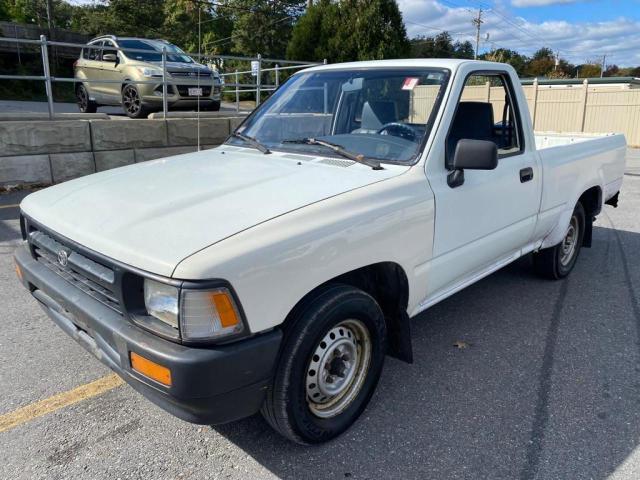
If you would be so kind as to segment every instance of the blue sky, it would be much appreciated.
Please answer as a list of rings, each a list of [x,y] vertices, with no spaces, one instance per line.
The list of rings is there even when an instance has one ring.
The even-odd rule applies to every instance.
[[[529,55],[543,45],[560,52],[560,56],[574,63],[582,63],[598,59],[607,54],[607,63],[614,63],[620,66],[640,66],[640,0],[411,0],[398,0],[409,36],[437,34],[441,29],[451,32],[456,40],[475,40],[475,31],[470,22],[479,7],[485,11],[483,19],[481,51],[489,50],[493,47],[511,48]],[[489,40],[484,36],[489,32]]]

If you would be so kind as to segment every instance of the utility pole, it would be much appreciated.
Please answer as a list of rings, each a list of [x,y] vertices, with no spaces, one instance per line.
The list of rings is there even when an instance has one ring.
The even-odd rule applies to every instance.
[[[554,71],[557,71],[557,69],[559,65],[559,51],[556,51],[554,62]]]
[[[482,9],[478,9],[478,16],[472,20],[472,24],[476,27],[476,46],[474,55],[474,59],[477,59],[478,55],[479,46],[480,38],[480,34],[481,24],[485,22],[482,19]]]
[[[53,16],[54,12],[53,8],[53,4],[52,0],[47,0],[46,3],[46,11],[48,24],[49,34],[49,38],[53,37],[52,36],[52,31],[54,26],[53,21]]]
[[[604,70],[605,72],[606,60],[606,54],[603,55],[601,70],[600,78],[603,78]]]
[[[46,9],[48,28],[48,37],[49,41],[56,41],[54,26],[55,28],[54,19],[54,9],[53,0],[46,0]],[[57,47],[52,47],[52,51],[54,58],[54,64],[57,71],[58,61],[58,56]]]

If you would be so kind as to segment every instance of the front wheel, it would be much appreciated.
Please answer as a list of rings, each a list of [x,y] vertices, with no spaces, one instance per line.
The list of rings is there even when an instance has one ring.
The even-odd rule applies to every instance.
[[[382,370],[386,348],[386,326],[383,313],[375,300],[368,294],[351,286],[336,284],[322,289],[295,311],[285,334],[285,340],[272,385],[262,408],[262,414],[270,425],[290,440],[304,444],[324,443],[344,432],[364,411],[375,389]]]
[[[140,118],[144,118],[148,115],[149,111],[143,104],[139,93],[135,85],[129,84],[124,87],[122,91],[122,103],[125,113],[128,117],[136,119]]]
[[[560,279],[566,277],[573,269],[577,260],[583,241],[585,226],[585,212],[581,203],[577,203],[572,214],[565,236],[559,244],[553,247],[542,250],[534,254],[533,258],[535,271],[542,276],[553,279]]]
[[[206,103],[202,103],[200,107],[201,111],[219,111],[221,106],[220,101],[211,101],[213,102]]]

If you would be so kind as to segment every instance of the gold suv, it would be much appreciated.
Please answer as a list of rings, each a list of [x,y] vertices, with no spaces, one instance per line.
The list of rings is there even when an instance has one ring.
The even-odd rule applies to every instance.
[[[201,110],[220,110],[220,101],[221,81],[218,73],[195,61],[178,47],[166,41],[124,37],[102,36],[90,41],[74,65],[75,78],[85,80],[76,84],[75,89],[77,100],[81,113],[94,113],[99,106],[122,105],[125,112],[130,118],[145,118],[150,112],[162,110],[162,49],[166,47],[167,88],[168,105],[172,109],[196,109],[199,101]],[[109,47],[135,50],[133,51],[119,51]],[[140,81],[153,83],[135,83]]]

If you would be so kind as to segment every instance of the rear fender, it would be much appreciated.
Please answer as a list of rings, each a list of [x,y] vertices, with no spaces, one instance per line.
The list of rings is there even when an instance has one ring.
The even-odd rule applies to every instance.
[[[584,189],[576,195],[574,197],[573,201],[567,203],[567,206],[560,215],[558,221],[555,226],[551,231],[544,239],[540,248],[543,249],[552,247],[560,243],[566,234],[575,206],[586,191],[594,187],[598,187],[602,190],[602,185],[593,185]],[[586,210],[584,246],[591,247],[591,239],[593,216],[589,211]],[[602,204],[599,208],[595,210],[595,214],[599,213]],[[602,200],[600,197],[600,203]]]

